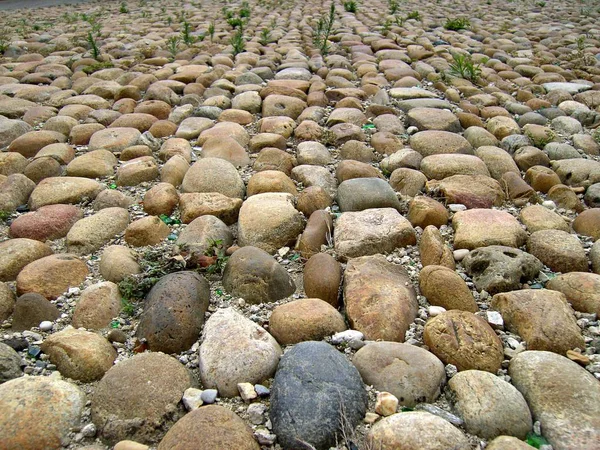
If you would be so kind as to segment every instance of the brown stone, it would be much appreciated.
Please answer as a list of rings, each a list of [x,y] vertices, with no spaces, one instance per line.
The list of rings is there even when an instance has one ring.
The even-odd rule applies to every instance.
[[[53,299],[64,293],[70,287],[78,286],[84,281],[89,272],[85,263],[72,254],[55,254],[37,260],[24,267],[17,277],[17,294],[20,295],[30,292],[38,293],[49,299]]]
[[[572,226],[574,231],[581,235],[590,237],[594,240],[600,239],[600,208],[592,208],[579,213],[573,222]]]
[[[144,196],[143,203],[144,211],[150,215],[160,216],[162,214],[169,216],[173,213],[179,202],[179,194],[173,185],[169,183],[159,183],[147,191]]]
[[[352,328],[361,331],[368,340],[381,340],[403,342],[408,328],[416,316],[418,307],[415,292],[405,269],[401,266],[390,263],[381,255],[352,258],[348,263],[345,274],[343,291],[347,317]]]
[[[288,345],[306,341],[319,341],[338,332],[344,331],[346,327],[343,317],[332,305],[318,298],[307,298],[298,300],[276,307],[271,314],[269,322],[270,326],[269,331],[281,345]]]
[[[532,233],[527,242],[527,251],[536,257],[553,271],[565,273],[576,271],[588,271],[588,261],[583,247],[576,236],[560,230],[541,230]]]
[[[217,217],[229,226],[237,221],[240,209],[242,206],[242,200],[238,198],[231,198],[216,192],[210,193],[197,193],[181,194],[179,201],[179,207],[181,211],[181,219],[183,223],[189,223],[198,217],[205,215],[213,215]]]
[[[67,328],[51,335],[41,344],[42,351],[48,355],[51,362],[56,365],[60,373],[66,377],[84,382],[90,382],[100,379],[112,366],[117,354],[112,345],[99,334],[72,328]]]
[[[520,335],[526,343],[529,350],[541,350],[550,351],[564,355],[566,351],[576,348],[584,348],[585,344],[579,327],[565,297],[561,292],[544,289],[527,289],[497,294],[492,298],[492,307],[500,312],[508,329]]]
[[[455,214],[452,220],[452,225],[455,230],[454,245],[454,249],[467,249],[471,250],[479,247],[483,247],[491,245],[501,245],[518,248],[525,243],[527,235],[519,223],[513,216],[506,212],[497,210],[483,209],[471,209],[473,210],[461,211]]]
[[[500,367],[503,360],[503,344],[487,322],[483,319],[467,311],[450,310],[443,313],[429,320],[425,326],[423,336],[424,341],[431,351],[446,364],[454,364],[459,371],[475,369],[496,373]]]
[[[431,193],[438,191],[443,195],[447,203],[463,204],[469,208],[490,208],[494,206],[500,206],[504,203],[505,197],[504,192],[500,184],[493,178],[481,175],[455,175],[439,181],[434,179],[426,183],[426,190]]]
[[[453,270],[455,269],[455,263],[452,251],[446,244],[439,230],[435,226],[431,225],[424,229],[419,242],[419,251],[421,258],[421,262],[423,267],[431,265],[443,266]]]
[[[193,448],[197,450],[211,450],[221,448],[227,448],[241,450],[259,450],[260,446],[255,440],[251,429],[235,413],[224,407],[216,405],[208,405],[191,412],[178,421],[168,432],[158,446],[158,450],[183,450]]]
[[[600,317],[600,275],[587,272],[572,272],[559,275],[553,278],[546,283],[546,288],[561,292],[565,295],[567,300],[575,310],[582,312],[596,314]]]
[[[155,245],[165,240],[170,233],[170,229],[158,216],[148,216],[137,220],[128,225],[125,231],[125,241],[132,246],[137,247],[151,245]]]
[[[333,223],[332,218],[329,212],[322,210],[317,210],[312,213],[300,238],[298,245],[298,249],[303,257],[308,258],[321,251],[321,246],[331,242],[332,236]]]
[[[51,248],[44,243],[34,240],[26,238],[9,239],[0,243],[0,281],[14,281],[23,268],[30,263],[53,253]]]
[[[339,292],[342,279],[342,269],[340,264],[330,255],[326,253],[317,253],[308,260],[304,268],[303,279],[305,294],[310,298],[318,298],[325,301],[335,307],[339,306]]]
[[[419,274],[419,285],[421,292],[426,298],[431,305],[440,306],[448,310],[459,310],[472,312],[476,312],[478,308],[471,292],[465,282],[458,273],[444,266],[428,265],[423,268]]]
[[[423,229],[430,225],[440,227],[448,223],[449,215],[445,207],[440,203],[433,199],[423,196],[417,196],[409,203],[408,219],[414,227],[420,227]]]
[[[96,330],[102,329],[108,326],[114,317],[118,317],[121,310],[121,295],[118,287],[114,282],[107,281],[88,286],[82,293],[73,313],[72,324],[75,328],[84,328]]]

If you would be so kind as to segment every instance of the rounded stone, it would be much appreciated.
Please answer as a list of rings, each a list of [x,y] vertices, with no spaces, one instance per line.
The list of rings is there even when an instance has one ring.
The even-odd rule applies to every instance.
[[[73,313],[72,324],[75,328],[84,328],[96,330],[102,329],[108,326],[114,317],[118,317],[121,310],[121,294],[117,285],[109,280],[92,285],[83,290],[75,308]]]
[[[10,230],[11,236],[17,238],[27,238],[42,241],[59,239],[66,236],[72,225],[83,217],[83,211],[77,206],[56,204],[41,207],[37,211],[28,213],[20,216],[11,223]]]
[[[9,239],[0,243],[0,281],[14,281],[23,268],[32,262],[52,254],[52,249],[44,243],[34,240],[26,238]]]
[[[100,379],[112,366],[117,356],[116,351],[110,343],[100,335],[90,332],[71,328],[67,328],[57,333],[54,333],[44,340],[41,346],[42,351],[48,355],[50,362],[56,365],[60,373],[66,377],[84,382],[90,382]]]
[[[141,273],[141,269],[138,263],[134,252],[130,249],[124,246],[116,245],[105,247],[100,259],[99,270],[103,278],[109,281],[117,283],[129,276]]]
[[[473,370],[469,370],[458,373],[449,380],[447,393],[454,409],[465,422],[465,426],[468,432],[487,439],[492,439],[501,435],[515,436],[523,440],[532,428],[532,420],[528,405],[522,395],[513,385],[488,372]]]
[[[186,173],[181,186],[182,192],[192,193],[197,192],[203,193],[210,192],[217,192],[229,197],[236,198],[244,198],[245,186],[237,170],[230,162],[217,158],[203,158],[193,164]]]
[[[11,412],[7,414],[0,414],[0,441],[6,449],[55,449],[62,448],[63,444],[71,431],[79,425],[86,401],[84,393],[76,386],[65,381],[57,380],[52,377],[32,376],[14,379],[0,385],[0,411]]]
[[[251,429],[246,425],[244,421],[233,412],[223,406],[209,405],[197,409],[191,412],[178,421],[167,433],[158,446],[158,450],[184,450],[192,448],[199,450],[229,449],[244,450],[259,450],[260,446],[255,440]]]
[[[36,293],[28,293],[19,297],[15,303],[13,315],[12,328],[15,331],[27,330],[33,327],[38,327],[42,321],[55,321],[60,315],[58,308],[41,295]]]
[[[285,268],[278,264],[276,260],[263,250],[256,247],[246,246],[238,250],[230,257],[223,273],[223,287],[233,295],[244,298],[248,302],[252,304],[275,301],[293,294],[296,286]]]
[[[440,306],[448,310],[459,310],[473,312],[479,310],[470,290],[460,275],[453,270],[443,266],[435,265],[428,265],[421,270],[419,274],[419,286],[422,293],[430,304],[436,306]]]
[[[375,389],[393,394],[402,406],[413,407],[418,403],[433,403],[440,395],[442,387],[446,379],[444,364],[433,354],[419,347],[403,343],[393,342],[372,342],[359,349],[352,361],[360,373],[366,385],[372,385]]]
[[[165,354],[152,352],[139,354],[120,362],[111,368],[98,383],[91,398],[91,408],[92,420],[99,431],[99,435],[106,441],[113,444],[124,439],[131,439],[141,443],[149,443],[153,441],[157,430],[169,425],[176,416],[177,407],[186,389],[194,385],[190,372],[175,359]]]
[[[70,287],[77,286],[83,282],[88,275],[89,271],[85,263],[72,254],[55,254],[37,260],[24,267],[17,277],[17,294],[20,295],[31,292],[38,293],[49,299],[54,299],[63,293]]]
[[[409,412],[397,413],[382,419],[373,426],[369,432],[367,437],[369,444],[374,448],[385,450],[399,449],[406,450],[440,450],[444,449],[467,450],[471,448],[468,440],[461,431],[440,417],[427,412],[415,411]]]
[[[263,382],[269,378],[275,373],[282,351],[276,340],[264,329],[231,308],[217,310],[207,321],[203,333],[203,341],[199,350],[199,371],[203,386],[207,388],[216,388],[221,396],[230,397],[239,395],[237,383],[248,382],[254,384]]]
[[[137,220],[128,225],[125,231],[125,241],[130,245],[136,247],[149,246],[158,244],[165,240],[170,233],[170,229],[158,216],[148,216]]]
[[[281,345],[288,345],[310,340],[319,341],[338,332],[346,330],[346,326],[343,317],[335,308],[325,301],[315,298],[307,298],[293,301],[276,307],[271,314],[269,322],[271,333]]]
[[[459,371],[474,369],[496,373],[500,367],[503,360],[503,344],[487,322],[478,316],[466,311],[451,310],[444,312],[428,321],[425,326],[423,336],[424,341],[431,351],[446,364],[454,364]]]
[[[588,263],[584,248],[576,236],[564,231],[558,230],[542,230],[532,233],[527,242],[527,251],[536,257],[553,271],[565,273],[576,271],[584,272],[588,270]]]
[[[198,338],[204,322],[204,316],[209,306],[210,292],[208,282],[199,274],[189,271],[168,274],[159,279],[147,295],[144,303],[144,307],[136,333],[138,337],[145,339],[150,350],[163,352],[171,354],[188,350]]]
[[[367,394],[358,372],[339,351],[325,342],[308,341],[295,344],[282,358],[271,388],[271,398],[270,419],[280,445],[285,448],[298,448],[310,444],[313,448],[324,449],[334,446],[339,432],[341,420],[346,420],[351,430],[364,418],[367,405]]]
[[[309,258],[304,268],[303,277],[304,291],[309,298],[320,298],[336,308],[339,304],[339,293],[342,276],[342,269],[340,263],[335,260],[332,256],[326,253],[317,253]]]

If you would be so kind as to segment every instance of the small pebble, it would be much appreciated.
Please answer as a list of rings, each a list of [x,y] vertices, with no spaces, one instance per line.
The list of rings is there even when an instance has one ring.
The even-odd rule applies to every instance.
[[[215,389],[207,389],[202,391],[201,398],[202,401],[207,404],[213,404],[215,401],[218,395],[218,391]]]
[[[255,390],[253,385],[250,383],[238,383],[237,386],[240,395],[244,401],[250,401],[257,398],[258,396]]]
[[[382,416],[388,416],[396,413],[397,408],[399,402],[397,397],[390,393],[386,392],[381,392],[377,394],[377,398],[375,406],[375,412]]]
[[[188,411],[192,411],[198,408],[203,405],[203,401],[201,397],[203,392],[202,390],[195,388],[187,388],[184,393],[182,399],[184,405]]]
[[[429,316],[431,317],[435,317],[446,311],[446,309],[440,306],[430,306],[428,309]]]
[[[260,384],[256,384],[255,386],[254,384],[254,388],[259,397],[268,397],[270,394],[270,390],[266,387]]]
[[[49,321],[42,321],[39,325],[39,329],[42,331],[46,332],[52,330],[53,326],[53,322]]]
[[[457,261],[461,261],[469,254],[469,250],[467,249],[459,249],[453,251],[453,256],[456,262]]]
[[[361,341],[365,338],[362,332],[355,330],[347,330],[345,331],[336,333],[332,336],[331,340],[332,344],[337,345],[344,343],[347,343],[354,340],[359,340]]]
[[[448,207],[451,212],[457,212],[464,211],[468,208],[465,205],[461,204],[449,204]]]

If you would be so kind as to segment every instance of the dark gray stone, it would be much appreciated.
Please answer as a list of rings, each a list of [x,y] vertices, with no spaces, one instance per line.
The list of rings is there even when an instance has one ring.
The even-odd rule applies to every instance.
[[[271,404],[270,417],[280,445],[287,449],[306,449],[308,443],[318,450],[335,446],[340,426],[340,420],[343,414],[352,429],[364,418],[368,397],[357,369],[349,363],[343,355],[330,345],[324,342],[307,341],[296,345],[282,357],[271,390]]]
[[[516,135],[511,135],[506,137],[502,139],[500,146],[510,154],[512,155],[515,151],[522,147],[529,146],[533,145],[531,141],[527,136],[523,135],[518,135],[514,134]]]
[[[600,183],[595,183],[589,187],[586,191],[584,198],[585,203],[591,208],[600,208]]]
[[[199,337],[204,320],[204,315],[208,308],[210,297],[210,290],[208,282],[196,272],[186,271],[168,274],[161,278],[147,295],[144,308],[137,331],[137,336],[146,339],[150,350],[163,352],[168,354],[181,352],[189,349]]]
[[[220,115],[223,111],[221,108],[214,106],[199,106],[194,112],[193,117],[203,117],[208,118],[213,120],[217,120]]]
[[[23,375],[21,368],[21,358],[17,352],[12,348],[4,343],[0,343],[0,384]]]
[[[493,245],[495,246],[482,247],[472,251],[464,258],[463,264],[468,274],[472,276],[476,287],[479,291],[484,290],[493,295],[497,293],[520,289],[522,284],[535,278],[542,268],[542,263],[534,256],[524,251],[509,247]]]
[[[61,314],[54,304],[50,303],[45,297],[37,293],[28,293],[19,297],[16,302],[13,314],[12,330],[15,331],[27,330],[33,327],[37,327],[41,322],[46,320],[53,321],[57,319]]]
[[[337,202],[342,212],[353,211],[361,211],[366,209],[391,207],[399,211],[401,207],[400,203],[394,191],[386,181],[379,178],[354,178],[343,182],[339,185],[337,193]]]
[[[294,283],[285,268],[278,264],[276,260],[263,250],[256,247],[246,246],[234,252],[228,261],[223,274],[223,285],[226,290],[233,295],[244,298],[247,302],[252,303],[272,302],[288,296],[294,293],[296,288]]]

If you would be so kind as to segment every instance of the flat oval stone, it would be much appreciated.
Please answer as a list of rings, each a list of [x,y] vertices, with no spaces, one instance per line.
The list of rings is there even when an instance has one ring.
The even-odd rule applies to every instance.
[[[435,355],[447,364],[454,364],[459,370],[484,370],[495,374],[503,361],[503,344],[487,322],[474,314],[464,311],[452,310],[444,312],[428,321],[425,326],[423,337],[425,343]]]

